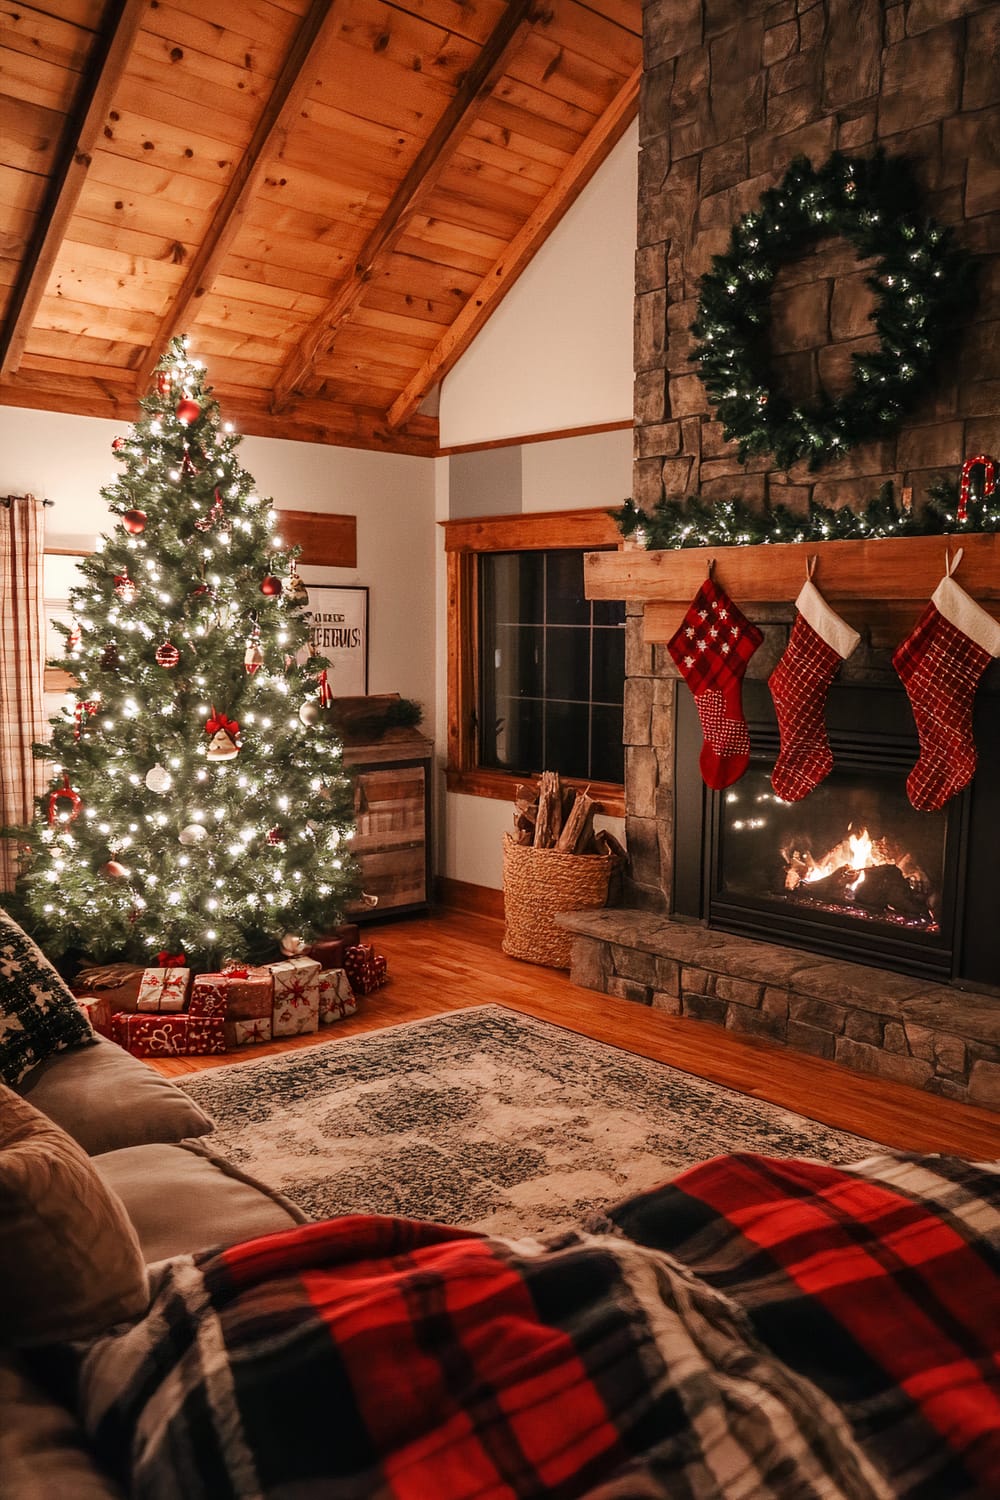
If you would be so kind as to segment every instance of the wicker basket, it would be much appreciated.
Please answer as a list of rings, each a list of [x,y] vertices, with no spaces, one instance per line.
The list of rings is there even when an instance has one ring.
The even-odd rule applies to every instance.
[[[610,877],[618,861],[614,855],[575,855],[552,849],[521,845],[509,834],[503,836],[503,877],[505,924],[502,951],[513,957],[549,967],[570,968],[572,934],[556,926],[551,918],[557,913],[599,908],[606,904]]]

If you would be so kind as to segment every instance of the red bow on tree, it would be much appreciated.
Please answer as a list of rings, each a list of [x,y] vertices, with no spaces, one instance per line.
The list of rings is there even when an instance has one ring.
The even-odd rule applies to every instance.
[[[247,978],[249,975],[249,969],[241,964],[234,962],[230,962],[225,965],[222,972],[226,978]]]
[[[162,968],[175,967],[173,966],[182,967],[186,965],[186,959],[183,953],[172,955],[165,951],[160,951],[157,956],[158,966]]]
[[[213,711],[213,715],[205,722],[205,731],[209,734],[214,734],[223,729],[235,740],[239,732],[239,725],[237,721],[231,720],[223,713]]]

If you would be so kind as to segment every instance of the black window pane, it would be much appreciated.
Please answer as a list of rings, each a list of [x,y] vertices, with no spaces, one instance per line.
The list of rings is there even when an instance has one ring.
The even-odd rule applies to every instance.
[[[494,695],[542,697],[544,633],[540,626],[519,626],[502,625],[497,629],[492,659],[481,664],[484,682],[492,675]]]
[[[610,626],[623,627],[625,622],[625,602],[620,600],[592,601],[593,622],[594,626]]]
[[[621,705],[623,701],[625,640],[623,630],[609,629],[595,629],[593,636],[592,700],[596,703]]]
[[[590,624],[591,603],[585,598],[583,576],[583,553],[578,551],[551,551],[546,554],[546,617],[550,624]]]
[[[545,696],[551,699],[565,699],[588,702],[590,696],[589,665],[590,631],[579,627],[550,627],[546,632]]]
[[[555,768],[562,776],[590,778],[589,727],[590,709],[587,703],[549,702],[547,706],[544,747],[546,768]]]
[[[592,712],[591,767],[588,774],[593,780],[620,783],[624,783],[624,749],[622,741],[622,710],[594,705]]]
[[[485,556],[482,560],[484,583],[491,616],[497,622],[541,623],[544,617],[544,554],[537,552],[501,553]]]
[[[483,724],[480,730],[481,762],[484,766],[536,774],[545,768],[542,741],[543,703],[537,699],[525,699],[505,698],[497,701],[495,718],[488,724]]]

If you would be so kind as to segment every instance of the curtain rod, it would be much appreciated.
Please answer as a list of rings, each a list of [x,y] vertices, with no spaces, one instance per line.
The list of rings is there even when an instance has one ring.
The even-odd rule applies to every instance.
[[[7,509],[11,508],[14,500],[23,498],[28,499],[34,496],[7,496],[0,498],[0,505]],[[54,507],[55,502],[49,499],[43,499],[41,503],[45,507]]]

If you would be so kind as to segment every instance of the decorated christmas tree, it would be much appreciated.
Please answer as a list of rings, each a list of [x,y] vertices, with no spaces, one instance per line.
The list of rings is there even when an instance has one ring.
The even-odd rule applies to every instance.
[[[125,472],[101,493],[118,522],[80,566],[81,582],[72,592],[62,665],[76,681],[76,703],[52,720],[52,743],[34,750],[52,763],[53,776],[24,842],[25,869],[17,890],[31,926],[51,956],[77,951],[93,959],[155,963],[159,953],[182,954],[194,967],[211,968],[227,958],[275,956],[282,938],[309,938],[337,924],[357,882],[349,851],[353,799],[331,715],[327,661],[308,652],[307,594],[293,567],[296,554],[275,534],[277,515],[235,457],[240,438],[222,418],[201,364],[190,359],[180,338],[159,363],[139,422],[111,445]]]

